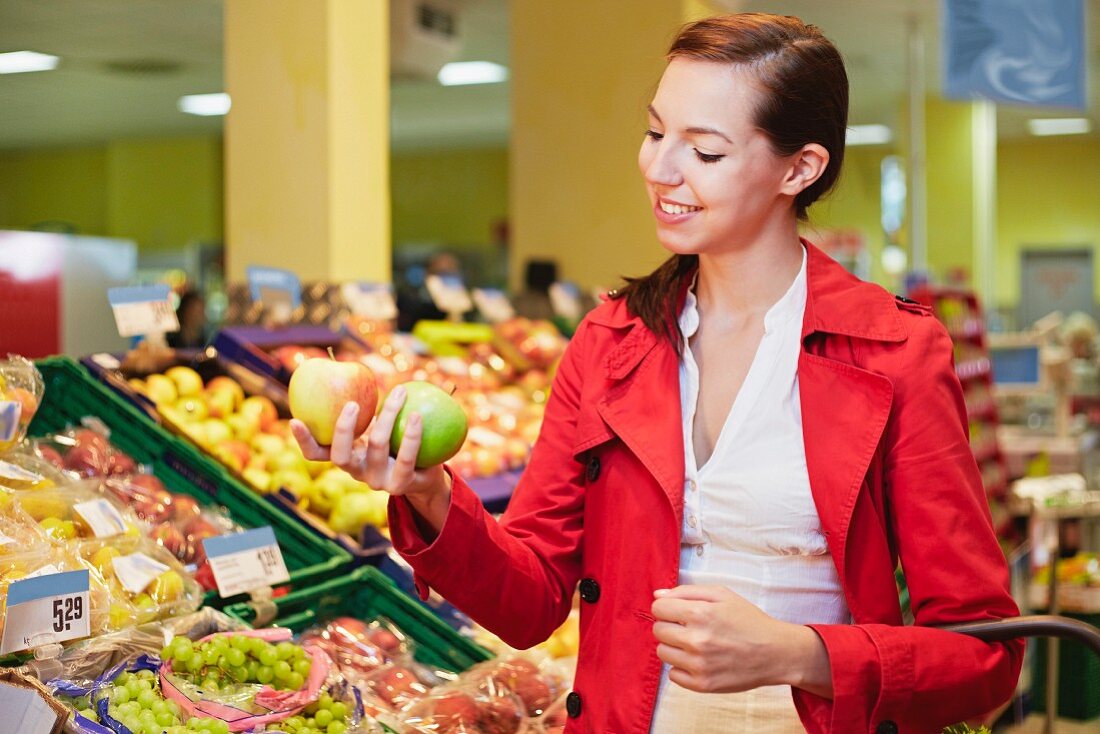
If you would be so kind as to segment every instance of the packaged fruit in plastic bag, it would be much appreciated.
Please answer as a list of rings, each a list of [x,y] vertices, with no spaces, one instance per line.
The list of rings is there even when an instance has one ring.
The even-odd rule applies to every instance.
[[[0,457],[0,487],[13,490],[38,490],[71,484],[75,477],[27,448],[21,446],[12,450]]]
[[[315,700],[298,713],[279,722],[267,725],[266,732],[280,732],[284,734],[382,734],[385,730],[370,717],[365,716],[363,707],[351,686],[340,680],[330,686]]]
[[[401,716],[405,724],[419,732],[432,732],[440,734],[515,734],[523,728],[525,721],[522,702],[514,695],[506,691],[488,691],[462,682],[438,688],[429,695],[412,702],[402,710]]]
[[[27,552],[0,555],[0,635],[7,619],[7,595],[10,584],[20,580],[73,571],[89,570],[90,633],[95,635],[124,626],[129,621],[131,614],[128,607],[116,612],[115,603],[104,580],[72,549],[57,547],[41,547]]]
[[[4,453],[22,441],[32,420],[40,405],[44,391],[44,383],[41,375],[32,362],[20,356],[9,354],[6,359],[0,360],[0,454]]]
[[[249,731],[293,717],[317,700],[331,669],[331,662],[323,651],[309,644],[298,645],[291,641],[291,632],[285,629],[264,629],[211,635],[194,642],[187,637],[176,637],[162,650],[161,685],[168,698],[176,701],[188,715],[218,717],[228,723],[230,731]]]
[[[399,710],[427,694],[435,687],[443,682],[442,678],[424,666],[409,660],[384,665],[359,677],[344,672],[351,682],[391,711]]]
[[[566,676],[550,659],[538,663],[533,657],[517,654],[480,663],[462,675],[462,680],[490,693],[505,689],[514,694],[523,702],[525,714],[532,717],[541,715],[566,687]]]
[[[103,477],[121,475],[136,472],[139,467],[134,459],[110,443],[105,427],[98,430],[87,427],[78,427],[64,432],[36,438],[33,443],[35,453],[60,468],[82,477]]]
[[[96,490],[98,480],[88,480],[63,487],[14,494],[13,504],[26,513],[57,543],[64,543],[75,540],[101,539],[119,536],[141,537],[142,531],[140,523],[130,510],[113,498],[105,496]]]
[[[201,587],[176,559],[162,547],[146,539],[126,536],[117,536],[113,538],[86,541],[78,545],[80,554],[105,580],[115,598],[125,599],[132,609],[135,623],[145,623],[153,620],[190,612],[198,608],[202,600]]]
[[[0,529],[0,555],[14,554],[46,549],[50,543],[49,538],[38,524],[10,500],[10,493],[0,493]]]
[[[312,628],[302,633],[301,638],[303,642],[312,642],[324,650],[344,674],[349,675],[368,673],[398,658],[410,656],[413,651],[411,643],[400,629],[387,620],[377,619],[368,623],[352,617],[338,617],[321,626]]]
[[[566,705],[566,699],[567,693],[563,693],[558,699],[551,704],[543,714],[535,723],[534,731],[544,734],[563,734],[568,719],[568,715]]]

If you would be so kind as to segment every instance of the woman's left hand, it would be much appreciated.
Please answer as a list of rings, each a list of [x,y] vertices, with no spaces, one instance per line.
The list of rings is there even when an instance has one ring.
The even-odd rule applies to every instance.
[[[776,620],[728,588],[718,586],[684,585],[673,589],[657,590],[652,607],[658,658],[670,665],[669,679],[684,688],[702,692],[738,692],[768,685],[788,684],[820,690],[820,683],[828,683],[829,673],[828,658],[823,644],[815,632],[808,627]]]

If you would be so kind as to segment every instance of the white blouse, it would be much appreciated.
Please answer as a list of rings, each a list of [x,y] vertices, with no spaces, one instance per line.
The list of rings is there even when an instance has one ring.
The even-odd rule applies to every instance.
[[[679,583],[726,586],[777,619],[794,623],[844,624],[851,620],[811,494],[804,451],[797,369],[806,296],[806,253],[800,270],[787,292],[764,316],[765,333],[719,435],[712,455],[702,467],[697,467],[693,443],[693,426],[699,391],[699,370],[687,342],[700,326],[694,287],[689,293],[679,320],[685,342],[679,373],[686,472]],[[669,681],[668,666],[664,666],[651,731],[655,734],[730,732],[782,734],[803,732],[788,686],[771,686],[736,694],[705,694],[692,692]]]

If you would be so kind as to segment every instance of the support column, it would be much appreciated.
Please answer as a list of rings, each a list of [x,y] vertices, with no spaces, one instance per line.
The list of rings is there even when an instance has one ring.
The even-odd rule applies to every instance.
[[[391,280],[389,172],[389,3],[357,0],[277,0],[225,0],[225,86],[232,100],[225,133],[227,266],[230,280],[243,280],[248,264],[261,264],[287,268],[304,280]]]
[[[511,16],[512,132],[510,152],[510,193],[512,225],[511,286],[521,286],[524,265],[529,258],[555,259],[559,265],[559,276],[586,287],[616,285],[621,275],[641,275],[653,269],[668,254],[659,246],[636,157],[646,128],[646,111],[664,68],[664,52],[688,12],[683,0],[633,0],[629,4],[566,0],[513,3]]]

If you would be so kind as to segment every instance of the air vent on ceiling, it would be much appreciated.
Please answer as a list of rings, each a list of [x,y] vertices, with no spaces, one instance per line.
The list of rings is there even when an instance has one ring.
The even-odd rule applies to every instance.
[[[391,4],[391,76],[398,78],[434,79],[444,65],[456,59],[462,50],[463,39],[461,32],[461,3],[457,0],[394,0]]]
[[[108,71],[112,73],[130,75],[164,75],[177,73],[184,67],[181,63],[173,60],[148,58],[144,59],[121,59],[104,62],[103,67]]]

